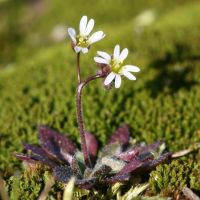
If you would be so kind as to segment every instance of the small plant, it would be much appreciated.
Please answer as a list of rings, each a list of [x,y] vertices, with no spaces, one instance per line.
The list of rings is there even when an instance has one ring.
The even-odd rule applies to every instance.
[[[48,166],[57,180],[61,182],[67,183],[71,177],[76,177],[75,184],[81,188],[89,189],[94,188],[98,188],[102,185],[123,181],[129,181],[137,172],[137,174],[149,171],[156,166],[171,157],[171,153],[163,153],[162,149],[163,145],[163,142],[158,142],[148,145],[131,143],[128,125],[125,124],[116,131],[113,134],[101,151],[98,152],[98,143],[96,137],[84,129],[84,120],[82,112],[82,92],[83,88],[93,81],[100,78],[104,79],[104,86],[110,88],[114,85],[115,89],[121,86],[122,77],[125,77],[131,80],[136,80],[136,77],[131,73],[140,71],[139,67],[132,65],[125,65],[124,61],[128,55],[128,49],[124,48],[120,53],[120,46],[116,45],[112,55],[102,51],[97,51],[97,55],[94,59],[99,69],[97,73],[83,80],[82,79],[81,74],[80,59],[81,53],[87,53],[89,50],[92,44],[104,38],[105,34],[101,31],[90,34],[94,26],[94,20],[90,19],[87,23],[87,16],[82,16],[79,27],[79,34],[72,28],[67,29],[72,42],[72,49],[77,53],[77,81],[78,79],[76,95],[77,122],[81,140],[81,150],[67,137],[54,130],[53,130],[46,126],[39,126],[39,137],[41,144],[40,146],[24,144],[24,148],[31,153],[25,154],[15,154],[17,158],[19,158],[31,167],[38,163],[38,162]]]
[[[87,167],[85,163],[81,152],[70,139],[51,129],[46,126],[39,126],[39,136],[41,143],[41,147],[34,145],[24,144],[25,149],[33,153],[28,155],[16,154],[18,158],[32,165],[35,163],[39,162],[48,166],[52,170],[53,174],[58,181],[66,183],[71,177],[76,176],[76,185],[82,188],[88,189],[99,186],[102,184],[108,184],[120,181],[129,181],[132,175],[136,173],[148,172],[160,163],[168,159],[171,155],[171,153],[166,153],[161,156],[152,152],[156,152],[162,144],[162,142],[157,142],[150,145],[146,145],[140,144],[130,145],[129,140],[129,131],[127,125],[123,125],[112,135],[108,142],[99,153],[97,158],[98,147],[96,138],[89,133],[85,132],[86,142],[91,167]]]

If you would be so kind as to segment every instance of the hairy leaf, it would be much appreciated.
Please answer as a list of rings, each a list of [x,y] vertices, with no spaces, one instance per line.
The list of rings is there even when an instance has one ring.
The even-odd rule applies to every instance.
[[[130,135],[128,126],[129,125],[125,124],[124,125],[117,129],[112,135],[108,142],[108,144],[116,142],[118,142],[123,145],[127,145],[129,142]]]
[[[39,126],[39,137],[43,148],[51,154],[63,158],[62,153],[61,155],[61,150],[70,154],[74,154],[76,151],[76,147],[74,143],[68,138],[67,137],[62,135],[56,131],[49,128],[49,127],[40,125],[42,126]]]
[[[139,168],[142,167],[143,163],[142,162],[137,160],[134,160],[132,161],[123,167],[122,170],[117,174],[120,175],[126,174],[130,173]]]
[[[32,159],[30,155],[19,154],[15,153],[14,156],[19,159],[26,162],[31,163],[35,163],[35,160]]]
[[[88,132],[85,132],[85,136],[87,148],[88,152],[90,156],[95,157],[97,153],[98,149],[98,143],[96,137],[92,134]]]
[[[136,158],[136,156],[140,155],[139,154],[139,150],[135,149],[131,149],[133,150],[129,150],[125,152],[119,153],[121,154],[116,155],[116,157],[124,161],[128,161],[127,162],[132,160]]]
[[[104,165],[102,165],[98,168],[93,170],[93,171],[90,175],[90,177],[99,177],[104,176],[110,174],[108,173],[112,171],[112,168],[110,166]]]
[[[66,182],[64,183],[68,182],[68,181],[73,175],[73,173],[70,167],[71,166],[63,165],[59,165],[61,166],[57,166],[53,168],[53,173],[56,179],[61,182]]]
[[[41,148],[35,145],[32,145],[24,143],[23,146],[24,144],[25,149],[32,152],[34,154],[30,155],[31,160],[32,159],[38,161],[42,163],[51,167],[53,167],[57,165],[55,162],[50,159],[48,153],[47,153]]]
[[[99,163],[102,165],[106,165],[108,166],[113,170],[111,171],[116,173],[120,171],[126,164],[124,161],[120,160],[115,157],[109,156],[104,156],[106,157],[102,157],[101,161]]]
[[[102,181],[102,183],[108,184],[112,184],[118,182],[129,181],[131,177],[131,175],[129,174],[124,174],[122,175],[117,175],[106,178],[105,177]]]
[[[95,184],[97,183],[98,179],[97,177],[94,177],[90,178],[80,179],[76,180],[76,184],[81,188],[85,189],[89,189],[94,188]]]

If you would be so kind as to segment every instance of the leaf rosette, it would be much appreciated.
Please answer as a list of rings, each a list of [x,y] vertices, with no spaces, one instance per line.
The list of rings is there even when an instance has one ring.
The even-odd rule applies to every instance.
[[[169,159],[172,154],[168,152],[167,153],[159,152],[160,148],[163,144],[163,142],[156,142],[147,146],[143,143],[135,144],[130,144],[130,135],[128,126],[126,123],[114,132],[106,145],[98,152],[98,142],[93,134],[86,132],[87,149],[92,168],[88,168],[84,163],[82,152],[78,148],[68,137],[46,126],[39,126],[39,139],[42,145],[23,144],[28,153],[26,154],[15,154],[16,157],[25,163],[34,166],[34,164],[38,164],[38,162],[46,166],[48,166],[57,181],[67,183],[71,177],[75,177],[76,179],[75,183],[78,187],[86,189],[98,188],[101,185],[106,185],[118,182],[128,182],[136,174],[140,174],[149,172],[159,164]]]

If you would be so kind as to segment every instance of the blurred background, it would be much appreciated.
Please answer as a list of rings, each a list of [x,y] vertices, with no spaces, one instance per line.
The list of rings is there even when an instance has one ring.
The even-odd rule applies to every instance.
[[[12,157],[12,152],[22,152],[21,142],[38,143],[37,134],[37,124],[46,124],[67,134],[77,142],[79,142],[76,120],[76,114],[74,101],[76,85],[75,55],[70,48],[70,41],[66,31],[68,27],[78,28],[80,18],[83,14],[95,19],[95,30],[103,30],[106,34],[106,38],[93,46],[88,54],[81,58],[82,64],[82,75],[86,76],[96,72],[97,68],[93,60],[97,50],[102,50],[112,53],[114,46],[118,43],[123,47],[128,47],[130,55],[126,62],[141,67],[141,72],[136,75],[138,80],[134,82],[124,80],[121,89],[107,91],[103,89],[101,81],[94,83],[84,91],[84,111],[86,127],[98,137],[101,145],[118,126],[125,122],[129,123],[133,137],[140,141],[151,142],[158,139],[162,139],[166,141],[170,150],[182,149],[200,140],[200,135],[198,130],[200,126],[200,46],[200,0],[168,0],[164,1],[156,0],[75,0],[0,0],[0,131],[0,169],[8,174],[13,172],[13,169],[21,166],[19,162]],[[199,158],[199,153],[194,159]]]
[[[165,3],[158,0],[143,0],[139,3],[133,0],[127,0],[123,2],[122,0],[106,0],[88,1],[80,0],[76,1],[68,0],[49,1],[43,0],[19,0],[15,1],[9,0],[0,0],[0,43],[1,47],[0,58],[0,65],[5,66],[16,61],[21,58],[32,55],[37,52],[42,48],[60,43],[67,42],[66,27],[71,26],[78,28],[79,21],[82,15],[88,15],[96,20],[97,27],[105,30],[108,34],[104,46],[108,47],[110,42],[116,38],[121,40],[126,45],[131,44],[132,48],[138,53],[143,51],[148,48],[148,53],[155,53],[155,51],[162,51],[162,46],[173,42],[168,40],[164,36],[173,37],[169,40],[176,40],[177,51],[183,51],[187,46],[191,47],[198,46],[197,42],[192,43],[194,35],[198,35],[197,31],[199,27],[199,12],[200,6],[198,0],[167,0]],[[163,26],[163,41],[161,41],[159,30]],[[147,38],[142,35],[148,34],[152,34]],[[140,44],[145,38],[145,43]],[[185,40],[185,45],[180,43]],[[170,44],[168,44],[169,48],[168,51],[170,51]]]

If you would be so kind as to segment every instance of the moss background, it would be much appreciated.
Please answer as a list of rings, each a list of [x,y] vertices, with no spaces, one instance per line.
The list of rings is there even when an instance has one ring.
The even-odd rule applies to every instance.
[[[196,0],[168,0],[164,1],[156,0],[98,0],[94,1],[76,0],[39,0],[20,1],[5,0],[0,2],[0,43],[1,47],[0,54],[0,170],[8,177],[21,167],[21,162],[12,157],[12,152],[22,152],[22,142],[37,143],[37,125],[46,124],[70,136],[74,141],[79,142],[77,129],[75,105],[76,73],[75,53],[71,51],[69,38],[65,32],[68,27],[77,27],[82,14],[94,18],[96,23],[95,30],[103,30],[106,34],[106,38],[93,46],[87,55],[82,56],[82,76],[96,73],[97,68],[93,60],[97,50],[103,50],[111,53],[116,43],[129,48],[130,52],[127,62],[141,67],[141,72],[136,75],[138,79],[134,82],[123,80],[121,89],[113,89],[108,91],[102,88],[102,81],[94,82],[84,90],[84,112],[86,129],[96,135],[102,145],[113,131],[124,122],[128,123],[133,137],[140,141],[151,142],[155,140],[162,139],[166,141],[168,149],[172,151],[184,149],[200,141],[200,15],[200,2]],[[200,155],[199,151],[189,156],[194,162],[199,163]],[[62,35],[55,39],[55,30]]]

